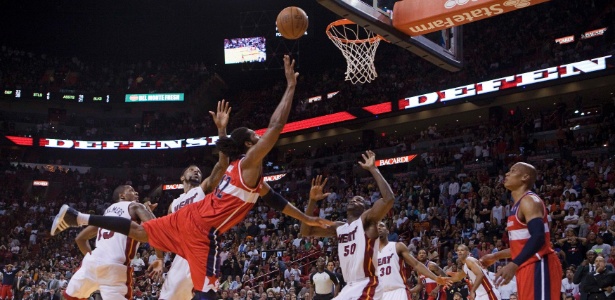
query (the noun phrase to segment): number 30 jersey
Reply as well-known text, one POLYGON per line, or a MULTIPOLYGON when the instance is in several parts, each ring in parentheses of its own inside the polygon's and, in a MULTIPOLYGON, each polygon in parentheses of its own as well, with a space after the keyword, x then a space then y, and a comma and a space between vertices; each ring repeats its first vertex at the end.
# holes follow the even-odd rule
POLYGON ((405 268, 405 263, 403 259, 400 259, 396 249, 396 242, 389 242, 378 254, 378 268, 377 272, 379 277, 379 281, 383 286, 383 291, 386 292, 398 289, 406 289, 406 279, 403 271, 405 268))
POLYGON ((378 247, 377 239, 370 239, 366 236, 361 218, 358 219, 349 224, 347 223, 336 228, 338 245, 338 254, 343 275, 345 281, 350 283, 362 280, 366 278, 370 278, 377 277, 375 269, 377 260, 377 251, 374 251, 375 247, 378 247))
MULTIPOLYGON (((96 239, 96 247, 91 254, 93 256, 102 263, 130 265, 130 261, 134 258, 139 242, 119 233, 100 228, 99 227, 96 239)), ((132 202, 128 201, 120 201, 108 207, 103 215, 108 216, 116 216, 131 219, 131 218, 128 208, 132 202)))

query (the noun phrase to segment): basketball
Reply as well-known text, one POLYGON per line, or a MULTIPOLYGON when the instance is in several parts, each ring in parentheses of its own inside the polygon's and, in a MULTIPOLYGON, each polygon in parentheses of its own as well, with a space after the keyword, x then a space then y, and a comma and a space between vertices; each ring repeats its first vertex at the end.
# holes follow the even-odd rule
POLYGON ((308 17, 306 13, 299 7, 291 6, 283 9, 278 15, 276 21, 276 25, 280 34, 285 38, 292 40, 300 38, 304 34, 308 27, 308 17))

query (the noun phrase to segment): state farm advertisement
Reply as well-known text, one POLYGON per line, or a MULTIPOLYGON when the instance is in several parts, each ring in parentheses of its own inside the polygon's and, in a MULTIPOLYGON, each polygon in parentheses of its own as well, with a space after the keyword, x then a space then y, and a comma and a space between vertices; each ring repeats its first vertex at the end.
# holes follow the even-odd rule
POLYGON ((407 156, 402 156, 385 159, 380 159, 375 161, 375 165, 378 166, 382 166, 393 165, 397 164, 408 163, 414 159, 417 155, 405 155, 407 156))
POLYGON ((404 0, 395 3, 393 11, 393 26, 405 34, 412 36, 418 36, 454 27, 488 18, 493 17, 533 5, 550 1, 548 0, 443 0, 404 0))

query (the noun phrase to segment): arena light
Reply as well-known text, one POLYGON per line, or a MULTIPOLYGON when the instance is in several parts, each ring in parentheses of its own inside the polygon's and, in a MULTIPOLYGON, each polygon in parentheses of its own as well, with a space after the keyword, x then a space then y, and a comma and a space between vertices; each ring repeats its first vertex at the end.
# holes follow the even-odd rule
POLYGON ((46 187, 50 184, 49 183, 48 181, 38 180, 34 180, 33 182, 33 186, 39 186, 46 187))

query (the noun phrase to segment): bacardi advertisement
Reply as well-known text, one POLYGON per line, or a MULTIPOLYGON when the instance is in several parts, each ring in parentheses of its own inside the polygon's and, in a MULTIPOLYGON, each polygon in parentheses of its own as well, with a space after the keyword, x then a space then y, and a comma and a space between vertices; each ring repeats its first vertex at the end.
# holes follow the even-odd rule
POLYGON ((401 156, 392 158, 376 160, 375 163, 376 166, 382 166, 393 165, 397 164, 408 163, 414 159, 417 155, 407 155, 405 156, 401 156))

